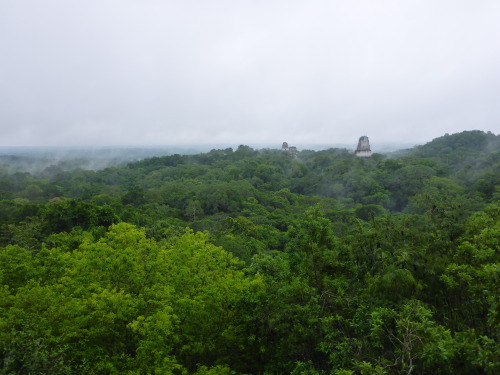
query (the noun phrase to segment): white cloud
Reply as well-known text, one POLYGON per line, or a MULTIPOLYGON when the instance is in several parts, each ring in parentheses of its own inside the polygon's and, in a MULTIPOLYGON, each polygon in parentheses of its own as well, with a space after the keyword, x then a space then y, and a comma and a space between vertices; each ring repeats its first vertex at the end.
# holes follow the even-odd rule
POLYGON ((495 47, 500 37, 500 24, 496 22, 500 4, 495 1, 470 2, 466 1, 293 1, 147 1, 143 2, 110 0, 77 2, 58 0, 43 2, 5 0, 0 5, 0 47, 5 57, 0 60, 0 143, 7 145, 99 144, 104 145, 199 143, 263 143, 278 144, 285 139, 295 144, 352 142, 364 134, 383 141, 407 141, 410 133, 418 143, 440 135, 470 129, 500 131, 497 99, 500 95, 499 49, 495 47))

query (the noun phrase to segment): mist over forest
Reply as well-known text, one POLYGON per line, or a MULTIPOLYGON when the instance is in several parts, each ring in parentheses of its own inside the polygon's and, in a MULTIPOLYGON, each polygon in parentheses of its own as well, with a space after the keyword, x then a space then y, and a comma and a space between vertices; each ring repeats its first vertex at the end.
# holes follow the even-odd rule
MULTIPOLYGON (((66 171, 74 169, 99 170, 115 166, 124 166, 128 163, 141 160, 147 158, 165 156, 176 154, 189 155, 207 152, 211 150, 232 148, 236 149, 238 145, 223 144, 213 145, 208 144, 200 145, 191 145, 170 146, 102 147, 47 147, 33 146, 29 147, 13 146, 0 146, 0 162, 10 173, 19 172, 27 172, 33 174, 41 174, 48 170, 53 169, 66 171)), ((331 145, 309 144, 300 145, 300 150, 313 150, 317 151, 334 148, 354 150, 356 144, 335 144, 331 145)), ((409 148, 416 145, 410 144, 383 143, 372 146, 375 152, 388 153, 409 148)), ((277 143, 273 145, 252 145, 253 148, 262 150, 277 149, 281 146, 277 143)))
POLYGON ((500 47, 500 1, 417 0, 348 0, 274 1, 0 0, 0 375, 68 374, 109 375, 495 375, 500 374, 500 47))
POLYGON ((202 375, 275 374, 344 375, 387 374, 498 374, 500 370, 499 292, 500 251, 500 134, 478 130, 442 135, 422 145, 385 150, 370 139, 371 153, 359 158, 353 150, 357 145, 321 148, 282 145, 257 148, 246 145, 213 147, 89 148, 0 148, 0 374, 195 374, 202 375))

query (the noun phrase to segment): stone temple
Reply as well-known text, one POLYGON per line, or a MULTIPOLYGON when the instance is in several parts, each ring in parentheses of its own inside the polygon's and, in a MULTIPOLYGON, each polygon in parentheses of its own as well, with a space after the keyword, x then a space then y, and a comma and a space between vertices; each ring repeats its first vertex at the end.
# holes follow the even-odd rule
POLYGON ((361 136, 359 139, 358 145, 356 150, 355 153, 356 156, 366 158, 370 158, 372 153, 370 147, 369 140, 367 136, 361 136))
POLYGON ((289 146, 287 142, 283 142, 282 147, 282 151, 284 151, 293 154, 293 155, 297 153, 297 148, 294 146, 289 146))

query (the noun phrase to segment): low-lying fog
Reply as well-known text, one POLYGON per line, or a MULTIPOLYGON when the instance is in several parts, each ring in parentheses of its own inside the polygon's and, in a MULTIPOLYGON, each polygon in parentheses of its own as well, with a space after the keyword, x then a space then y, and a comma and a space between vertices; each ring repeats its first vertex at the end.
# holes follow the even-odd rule
MULTIPOLYGON (((188 145, 182 146, 134 147, 54 147, 0 147, 0 166, 9 173, 18 172, 26 172, 34 174, 42 173, 47 168, 57 168, 63 170, 81 169, 92 170, 99 170, 114 166, 118 166, 147 158, 176 154, 187 155, 208 152, 213 149, 223 149, 230 148, 237 149, 238 145, 188 145)), ((299 151, 304 150, 312 150, 316 151, 334 148, 355 150, 356 144, 333 144, 327 145, 305 144, 303 145, 295 145, 299 151)), ((415 146, 414 144, 385 144, 372 144, 372 152, 386 153, 415 146)), ((274 145, 249 145, 255 149, 277 149, 281 148, 281 143, 274 145)))

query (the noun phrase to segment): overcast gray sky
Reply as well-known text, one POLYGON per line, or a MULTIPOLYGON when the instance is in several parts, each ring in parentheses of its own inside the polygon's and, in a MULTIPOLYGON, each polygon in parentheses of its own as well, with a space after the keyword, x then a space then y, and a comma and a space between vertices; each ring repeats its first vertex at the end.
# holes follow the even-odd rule
POLYGON ((32 145, 103 145, 242 144, 301 144, 356 143, 360 135, 369 135, 371 142, 423 143, 443 134, 476 129, 500 133, 500 0, 348 0, 342 1, 328 0, 226 0, 197 1, 185 0, 0 0, 0 146, 32 145))

